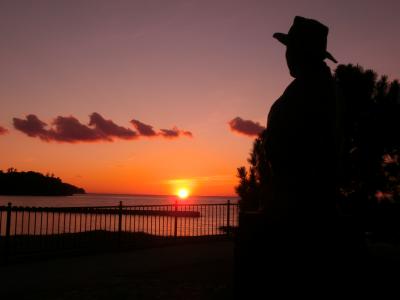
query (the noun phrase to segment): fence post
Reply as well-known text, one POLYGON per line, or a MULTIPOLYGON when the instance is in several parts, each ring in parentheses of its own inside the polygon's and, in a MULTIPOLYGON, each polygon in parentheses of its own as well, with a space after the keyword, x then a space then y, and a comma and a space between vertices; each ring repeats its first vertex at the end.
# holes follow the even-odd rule
POLYGON ((10 244, 10 238, 11 224, 11 220, 12 204, 10 203, 9 202, 7 207, 6 214, 6 223, 5 242, 5 261, 7 262, 9 254, 10 244))
POLYGON ((118 229, 119 235, 122 231, 122 201, 120 201, 119 206, 118 224, 118 229))
POLYGON ((231 235, 230 234, 230 200, 228 200, 227 205, 227 224, 226 222, 227 230, 227 236, 231 235))
POLYGON ((175 211, 174 226, 174 236, 176 239, 177 235, 177 220, 178 220, 177 216, 178 206, 178 202, 176 199, 175 204, 175 211))
POLYGON ((122 201, 119 202, 118 215, 118 232, 117 234, 118 242, 117 244, 118 248, 121 248, 121 241, 122 235, 121 237, 122 229, 122 201))

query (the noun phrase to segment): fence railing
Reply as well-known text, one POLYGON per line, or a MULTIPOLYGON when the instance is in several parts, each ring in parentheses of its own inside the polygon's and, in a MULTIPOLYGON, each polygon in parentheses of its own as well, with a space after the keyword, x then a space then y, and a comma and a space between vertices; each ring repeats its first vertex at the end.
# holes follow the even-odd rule
POLYGON ((224 235, 229 235, 232 228, 238 226, 238 204, 227 202, 228 203, 210 204, 184 204, 178 203, 167 205, 146 205, 124 206, 121 201, 118 206, 76 207, 24 207, 12 206, 10 202, 7 206, 0 206, 0 252, 4 258, 13 255, 82 248, 90 248, 94 249, 125 246, 145 241, 166 240, 181 238, 224 235))

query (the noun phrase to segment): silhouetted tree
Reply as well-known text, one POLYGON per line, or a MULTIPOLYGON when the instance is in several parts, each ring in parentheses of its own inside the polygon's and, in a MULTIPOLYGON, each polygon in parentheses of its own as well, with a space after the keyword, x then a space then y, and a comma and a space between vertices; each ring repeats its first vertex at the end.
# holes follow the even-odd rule
POLYGON ((236 191, 240 198, 240 208, 243 210, 256 210, 261 207, 263 202, 267 194, 267 190, 268 170, 265 149, 265 136, 266 130, 262 131, 253 143, 253 147, 248 160, 250 165, 248 170, 244 167, 239 167, 237 170, 238 174, 237 175, 240 181, 238 186, 236 187, 236 191))
MULTIPOLYGON (((374 71, 351 65, 339 65, 334 74, 339 90, 345 103, 343 167, 339 181, 339 204, 346 210, 351 212, 362 211, 369 205, 374 205, 379 200, 396 201, 400 202, 400 86, 397 80, 389 82, 386 76, 378 77, 374 71)), ((241 199, 241 208, 245 210, 254 210, 261 207, 267 196, 268 169, 264 147, 265 135, 265 130, 254 142, 248 161, 250 165, 248 170, 244 167, 238 168, 238 176, 240 180, 236 190, 241 199)))
POLYGON ((343 175, 340 184, 342 197, 357 210, 369 203, 374 203, 378 200, 384 200, 393 201, 399 199, 400 175, 399 161, 400 141, 400 90, 398 81, 389 82, 386 76, 379 77, 373 70, 364 70, 360 66, 346 65, 340 65, 336 70, 335 75, 338 85, 342 92, 346 103, 345 126, 345 147, 343 165, 343 175))

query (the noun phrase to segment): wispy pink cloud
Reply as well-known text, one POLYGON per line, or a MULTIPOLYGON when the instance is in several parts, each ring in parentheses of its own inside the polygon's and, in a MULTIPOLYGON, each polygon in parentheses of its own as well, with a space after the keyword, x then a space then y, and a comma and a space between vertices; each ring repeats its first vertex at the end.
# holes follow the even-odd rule
POLYGON ((66 117, 58 116, 52 123, 53 127, 48 131, 48 135, 50 139, 61 142, 67 142, 71 143, 80 142, 90 142, 102 140, 107 141, 112 141, 112 136, 109 135, 96 128, 92 128, 79 122, 79 120, 72 116, 66 117))
POLYGON ((228 122, 231 131, 239 133, 248 136, 256 136, 264 130, 265 128, 257 122, 256 122, 249 120, 245 120, 239 117, 237 117, 228 122))
POLYGON ((137 131, 121 126, 117 125, 114 121, 103 118, 99 113, 94 112, 90 116, 90 120, 88 124, 83 124, 76 118, 72 116, 67 117, 59 116, 54 119, 50 125, 39 119, 36 115, 32 114, 27 115, 24 119, 18 118, 13 118, 13 122, 14 128, 31 137, 35 137, 47 142, 53 141, 70 143, 106 141, 111 142, 117 139, 130 140, 137 139, 142 136, 149 137, 156 136, 160 136, 168 138, 175 138, 181 136, 192 136, 192 132, 181 130, 175 127, 172 130, 168 129, 161 129, 160 132, 156 132, 151 125, 146 124, 134 119, 131 123, 137 131))
POLYGON ((188 131, 186 131, 182 130, 181 132, 181 136, 182 135, 189 137, 193 137, 193 136, 192 132, 188 131))
POLYGON ((36 115, 30 114, 28 115, 27 115, 25 119, 15 118, 13 118, 13 122, 14 128, 22 132, 31 137, 37 137, 43 140, 47 141, 51 140, 49 138, 48 130, 46 128, 47 124, 41 121, 36 115))
POLYGON ((16 129, 31 137, 37 137, 44 141, 48 142, 53 141, 73 143, 80 142, 91 142, 103 140, 106 141, 111 141, 111 138, 99 131, 86 125, 82 124, 74 117, 65 117, 59 116, 54 119, 52 123, 52 127, 48 128, 48 124, 40 120, 36 115, 30 114, 25 117, 25 119, 13 118, 13 124, 16 129))
POLYGON ((173 129, 160 129, 159 135, 170 139, 177 138, 181 136, 193 137, 193 134, 189 131, 181 130, 176 127, 171 128, 173 129))
POLYGON ((111 120, 106 120, 98 113, 95 112, 90 115, 90 120, 89 124, 90 126, 94 126, 95 130, 101 132, 105 135, 109 137, 113 137, 117 138, 131 140, 129 139, 134 139, 138 137, 138 134, 134 131, 128 128, 123 127, 116 124, 111 120))
POLYGON ((140 135, 149 137, 153 137, 157 135, 156 131, 153 128, 153 126, 146 124, 134 119, 133 119, 130 121, 131 123, 139 133, 140 135))
POLYGON ((179 136, 193 137, 193 136, 192 132, 184 130, 180 130, 179 128, 175 127, 171 129, 162 129, 158 132, 154 130, 153 126, 143 123, 137 120, 134 119, 130 121, 132 124, 139 133, 141 136, 152 137, 160 136, 166 138, 171 139, 181 137, 179 136))

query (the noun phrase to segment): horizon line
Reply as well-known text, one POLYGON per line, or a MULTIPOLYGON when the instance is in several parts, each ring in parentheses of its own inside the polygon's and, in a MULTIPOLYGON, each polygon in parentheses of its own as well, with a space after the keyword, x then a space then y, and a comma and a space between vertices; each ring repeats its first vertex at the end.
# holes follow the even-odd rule
MULTIPOLYGON (((134 193, 107 193, 91 192, 87 192, 84 194, 81 195, 107 195, 126 196, 163 196, 165 197, 170 196, 177 197, 177 195, 171 194, 154 194, 134 193)), ((239 198, 239 196, 235 195, 191 195, 187 198, 194 197, 222 197, 239 198)), ((76 194, 74 195, 78 195, 80 194, 76 194)))

